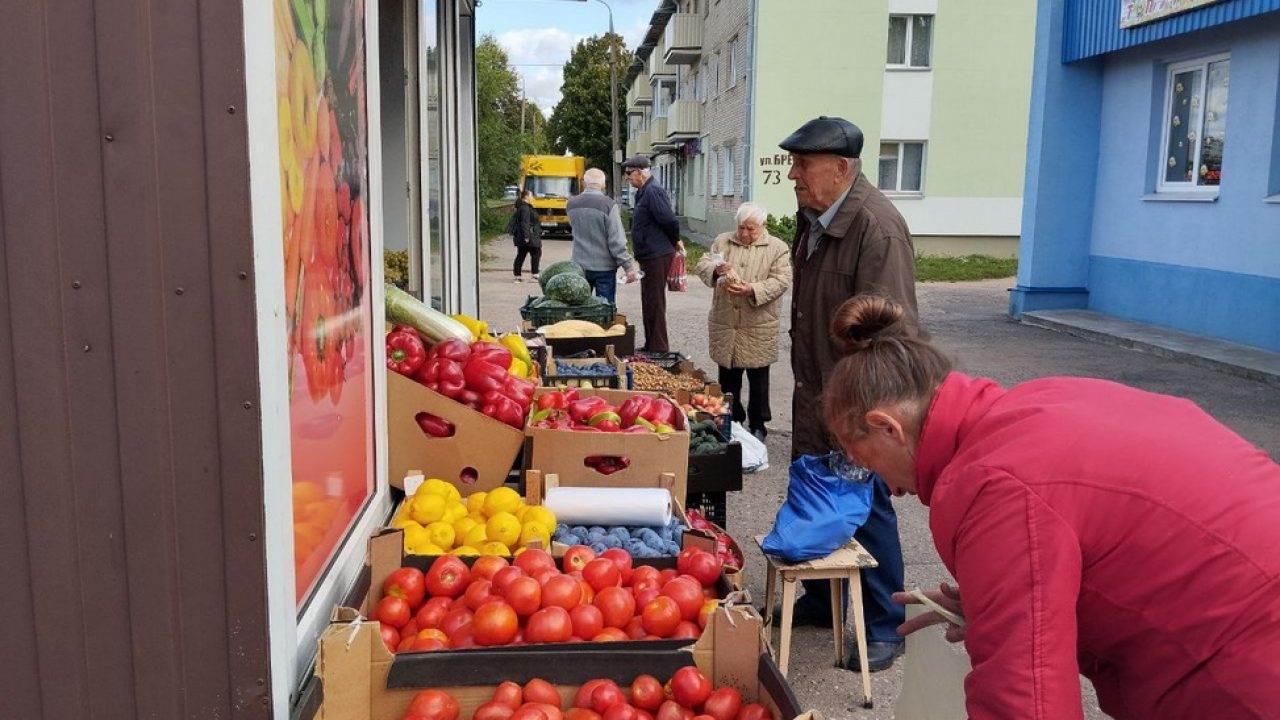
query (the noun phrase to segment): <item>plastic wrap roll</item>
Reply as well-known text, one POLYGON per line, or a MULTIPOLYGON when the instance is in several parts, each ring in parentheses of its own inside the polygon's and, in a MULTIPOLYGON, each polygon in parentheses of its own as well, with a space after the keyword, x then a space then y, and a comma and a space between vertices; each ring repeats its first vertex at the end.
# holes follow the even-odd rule
POLYGON ((544 505, 555 514, 558 522, 570 525, 629 526, 664 526, 671 520, 673 513, 670 491, 663 488, 572 488, 556 487, 547 490, 544 505))

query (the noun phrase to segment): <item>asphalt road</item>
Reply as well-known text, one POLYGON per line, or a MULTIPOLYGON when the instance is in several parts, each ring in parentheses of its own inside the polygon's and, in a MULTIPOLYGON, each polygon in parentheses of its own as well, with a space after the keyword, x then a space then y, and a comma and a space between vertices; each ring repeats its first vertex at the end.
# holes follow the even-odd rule
MULTIPOLYGON (((917 291, 922 320, 933 339, 950 353, 960 371, 993 379, 1006 386, 1038 377, 1064 375, 1105 378, 1152 391, 1187 397, 1277 459, 1280 455, 1280 388, 1180 362, 1023 325, 1006 316, 1008 280, 920 284, 917 291)), ((768 471, 746 476, 743 492, 731 493, 728 502, 729 530, 747 554, 747 587, 762 605, 764 582, 763 561, 750 538, 768 531, 785 494, 791 432, 790 394, 793 384, 785 315, 778 362, 771 369, 772 423, 768 442, 772 463, 768 471)), ((890 670, 873 675, 874 709, 863 710, 855 699, 860 684, 857 674, 832 667, 831 630, 796 628, 793 635, 789 678, 803 706, 820 710, 826 717, 889 720, 902 680, 901 661, 890 670)), ((529 294, 541 294, 536 284, 513 284, 510 265, 515 253, 508 237, 501 237, 489 246, 480 282, 481 315, 501 330, 514 329, 520 322, 518 309, 529 294)), ((932 587, 950 577, 938 558, 928 531, 927 509, 913 497, 895 499, 906 565, 906 587, 932 587)), ((691 275, 688 292, 668 294, 669 331, 672 348, 685 353, 700 367, 715 373, 707 352, 706 319, 712 292, 691 275)), ((618 287, 618 308, 640 327, 639 289, 638 285, 618 287)), ((543 266, 570 257, 570 242, 547 239, 544 243, 543 266)), ((1086 681, 1082 683, 1086 719, 1104 718, 1086 681)), ((852 629, 845 637, 852 644, 852 629)))

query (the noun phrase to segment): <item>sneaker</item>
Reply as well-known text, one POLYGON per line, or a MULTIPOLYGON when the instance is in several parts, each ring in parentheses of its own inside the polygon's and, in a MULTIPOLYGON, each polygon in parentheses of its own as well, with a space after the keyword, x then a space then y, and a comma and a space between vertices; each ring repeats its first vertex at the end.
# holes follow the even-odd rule
POLYGON ((522 283, 523 281, 521 277, 517 276, 513 278, 513 283, 522 283))
POLYGON ((751 433, 754 437, 762 442, 765 442, 767 437, 767 431, 763 428, 756 428, 751 430, 751 433))
MULTIPOLYGON (((867 642, 868 671, 873 673, 882 671, 891 667, 898 656, 903 654, 905 650, 905 642, 867 642)), ((860 664, 858 655, 855 647, 854 651, 845 659, 844 668, 855 672, 860 671, 860 664)))
POLYGON ((538 273, 535 273, 531 274, 531 280, 534 281, 539 281, 540 279, 539 275, 538 273))

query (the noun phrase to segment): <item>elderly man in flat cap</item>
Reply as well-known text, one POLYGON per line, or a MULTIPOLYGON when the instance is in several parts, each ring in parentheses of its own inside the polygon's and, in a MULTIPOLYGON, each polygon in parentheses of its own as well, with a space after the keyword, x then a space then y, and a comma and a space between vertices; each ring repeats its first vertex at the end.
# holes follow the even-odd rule
MULTIPOLYGON (((906 223, 892 203, 862 173, 863 134, 857 126, 842 118, 824 116, 809 121, 779 144, 792 155, 790 173, 799 207, 795 246, 791 325, 791 358, 794 374, 792 457, 826 454, 839 449, 822 421, 820 398, 824 383, 842 354, 827 335, 833 313, 848 298, 867 293, 883 295, 916 313, 913 241, 906 223)), ((890 593, 903 589, 903 563, 896 519, 887 487, 875 476, 871 514, 854 537, 877 559, 880 567, 861 573, 871 671, 889 668, 904 646, 895 628, 905 620, 903 608, 890 602, 890 593)), ((796 604, 794 623, 831 627, 830 595, 826 581, 808 581, 805 595, 796 604)), ((849 658, 849 667, 858 668, 857 656, 849 658)))
POLYGON ((649 158, 642 156, 635 156, 623 161, 623 171, 629 184, 637 189, 631 221, 632 239, 635 257, 644 275, 641 281, 641 297, 644 334, 644 350, 656 352, 669 352, 666 312, 667 273, 677 251, 683 251, 683 244, 679 235, 679 222, 666 191, 651 174, 649 158))

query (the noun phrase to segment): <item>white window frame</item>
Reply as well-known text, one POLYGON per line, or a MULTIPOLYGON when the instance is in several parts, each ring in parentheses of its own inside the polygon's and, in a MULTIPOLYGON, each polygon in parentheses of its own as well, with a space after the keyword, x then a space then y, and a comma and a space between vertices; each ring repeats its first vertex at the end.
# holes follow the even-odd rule
POLYGON ((706 62, 702 61, 693 71, 694 99, 699 102, 706 102, 705 89, 704 85, 705 81, 706 66, 706 62))
POLYGON ((719 179, 720 175, 721 149, 717 148, 711 152, 711 161, 709 164, 709 184, 711 196, 719 196, 720 192, 719 179))
MULTIPOLYGON (((880 188, 885 195, 907 197, 924 196, 925 174, 927 162, 927 142, 923 140, 905 140, 883 139, 880 144, 893 144, 897 146, 897 171, 893 188, 888 189, 880 188), (917 144, 921 146, 920 163, 920 188, 916 190, 902 190, 902 183, 905 153, 905 145, 909 144, 917 144)), ((883 178, 879 177, 879 156, 877 152, 877 188, 883 178)))
POLYGON ((1173 95, 1172 90, 1175 76, 1186 71, 1198 69, 1202 71, 1202 84, 1197 98, 1200 104, 1195 145, 1195 157, 1199 166, 1202 157, 1204 130, 1204 114, 1207 110, 1207 98, 1209 87, 1209 66, 1219 62, 1230 62, 1230 53, 1222 53, 1168 64, 1163 85, 1164 98, 1160 120, 1161 134, 1157 164, 1156 193, 1177 193, 1216 196, 1220 191, 1220 185, 1202 185, 1197 182, 1166 181, 1169 135, 1171 124, 1173 95))
POLYGON ((904 50, 903 63, 891 63, 886 60, 886 68, 897 70, 905 70, 922 71, 932 69, 932 62, 933 40, 936 35, 936 15, 929 13, 894 13, 889 16, 891 22, 893 18, 906 18, 906 24, 904 42, 904 50), (914 24, 913 20, 917 17, 931 17, 930 26, 928 56, 926 64, 922 66, 912 65, 911 61, 913 45, 914 24))
POLYGON ((720 77, 721 63, 721 53, 717 50, 712 57, 710 84, 708 88, 708 96, 712 98, 718 97, 721 91, 720 77))
POLYGON ((729 41, 728 52, 729 57, 728 72, 726 83, 726 89, 730 89, 736 87, 737 72, 738 62, 737 58, 738 48, 738 37, 736 36, 729 41))
POLYGON ((735 183, 735 147, 730 146, 724 148, 723 167, 722 177, 723 185, 723 190, 722 194, 727 197, 731 197, 736 194, 735 183))

